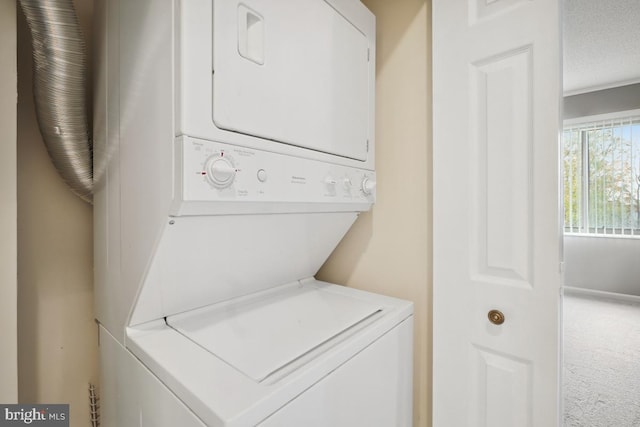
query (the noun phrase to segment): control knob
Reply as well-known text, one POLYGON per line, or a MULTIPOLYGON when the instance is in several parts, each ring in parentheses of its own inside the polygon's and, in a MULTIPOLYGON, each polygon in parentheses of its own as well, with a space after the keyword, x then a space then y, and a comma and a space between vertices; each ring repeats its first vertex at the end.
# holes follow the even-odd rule
POLYGON ((370 195, 375 191, 376 187, 376 181, 373 179, 367 177, 363 179, 361 187, 364 194, 366 195, 370 195))
POLYGON ((329 175, 325 177, 324 182, 328 187, 332 187, 336 185, 337 183, 336 179, 329 175))
POLYGON ((211 184, 218 188, 225 188, 230 186, 233 182, 237 171, 231 160, 227 157, 223 157, 222 155, 216 155, 209 158, 206 163, 207 178, 211 184))

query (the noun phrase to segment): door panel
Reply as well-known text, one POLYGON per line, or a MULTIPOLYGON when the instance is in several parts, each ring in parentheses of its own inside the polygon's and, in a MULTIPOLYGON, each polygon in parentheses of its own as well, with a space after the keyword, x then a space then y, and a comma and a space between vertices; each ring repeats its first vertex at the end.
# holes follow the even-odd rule
POLYGON ((472 64, 470 91, 470 153, 472 160, 470 166, 470 184, 474 194, 471 206, 472 232, 475 239, 472 249, 475 262, 474 280, 485 282, 501 282, 506 285, 530 287, 531 283, 531 173, 531 103, 530 47, 528 46, 500 57, 487 59, 472 64))
POLYGON ((552 0, 521 1, 517 0, 433 0, 434 189, 434 427, 464 426, 509 427, 549 427, 559 424, 558 366, 560 263, 560 242, 557 144, 559 132, 561 83, 559 2, 552 0), (487 313, 495 308, 505 316, 503 324, 492 324, 487 313))
POLYGON ((475 383, 473 384, 477 394, 472 401, 476 404, 471 414, 476 417, 477 425, 484 427, 507 426, 530 427, 532 422, 529 404, 531 397, 531 365, 530 361, 518 359, 506 354, 501 354, 490 349, 474 346, 472 352, 475 362, 474 371, 472 375, 475 383))

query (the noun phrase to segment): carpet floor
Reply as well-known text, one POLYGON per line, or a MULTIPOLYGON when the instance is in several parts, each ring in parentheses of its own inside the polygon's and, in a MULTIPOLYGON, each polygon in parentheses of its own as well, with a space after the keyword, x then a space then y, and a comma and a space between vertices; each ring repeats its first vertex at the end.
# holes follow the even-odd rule
POLYGON ((564 369, 563 373, 564 399, 564 427, 640 427, 640 304, 571 295, 564 298, 564 369))

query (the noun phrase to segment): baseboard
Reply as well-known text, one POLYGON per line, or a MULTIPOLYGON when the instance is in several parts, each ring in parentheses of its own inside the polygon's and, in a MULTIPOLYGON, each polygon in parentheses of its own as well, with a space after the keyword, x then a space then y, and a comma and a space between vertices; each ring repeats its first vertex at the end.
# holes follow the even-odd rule
POLYGON ((640 296, 625 294, 589 289, 566 286, 562 288, 564 295, 587 296, 596 298, 605 299, 628 302, 636 303, 640 304, 640 296))

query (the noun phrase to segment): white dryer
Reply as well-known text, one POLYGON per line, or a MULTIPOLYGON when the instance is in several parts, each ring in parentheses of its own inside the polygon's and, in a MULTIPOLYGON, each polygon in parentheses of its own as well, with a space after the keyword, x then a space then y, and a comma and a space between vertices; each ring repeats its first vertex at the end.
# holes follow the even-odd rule
POLYGON ((96 3, 97 58, 94 123, 96 312, 99 323, 102 376, 102 426, 144 426, 388 426, 399 427, 412 425, 412 303, 317 281, 314 275, 362 211, 369 210, 375 199, 374 141, 375 23, 373 15, 357 0, 101 0, 96 3))

